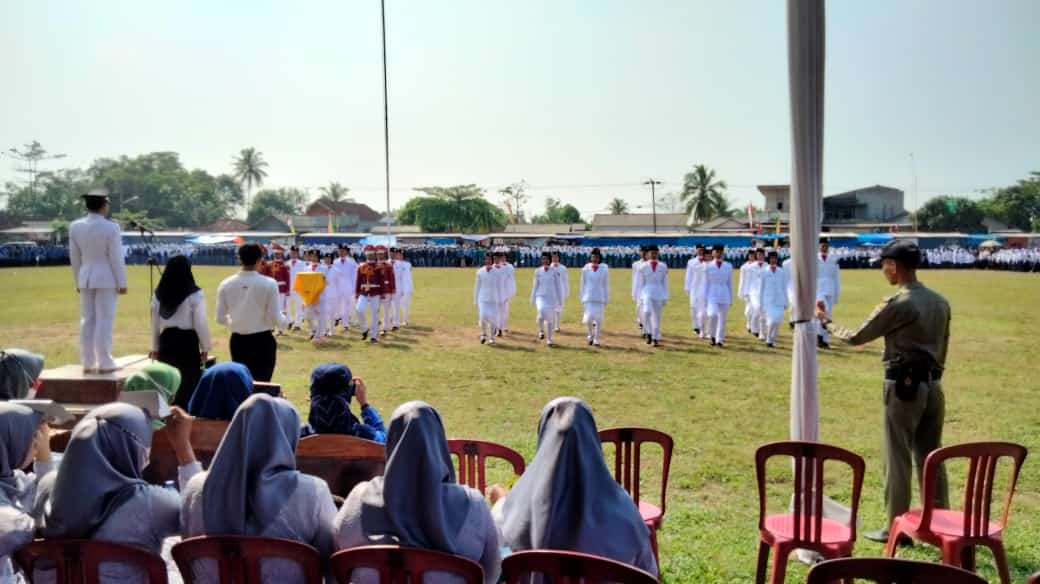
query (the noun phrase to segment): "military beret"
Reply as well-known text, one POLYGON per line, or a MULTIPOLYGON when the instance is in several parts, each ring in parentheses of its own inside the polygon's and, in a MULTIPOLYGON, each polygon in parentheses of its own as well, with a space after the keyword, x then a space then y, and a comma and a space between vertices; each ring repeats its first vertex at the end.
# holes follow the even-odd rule
POLYGON ((895 239, 885 244, 881 251, 880 255, 881 259, 892 259, 910 267, 916 267, 920 261, 920 248, 914 241, 906 239, 895 239))

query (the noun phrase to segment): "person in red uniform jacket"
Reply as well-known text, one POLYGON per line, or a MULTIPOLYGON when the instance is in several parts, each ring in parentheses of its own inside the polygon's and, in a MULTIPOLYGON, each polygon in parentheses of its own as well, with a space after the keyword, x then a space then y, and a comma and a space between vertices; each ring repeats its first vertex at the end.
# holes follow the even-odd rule
POLYGON ((388 323, 392 323, 392 312, 393 296, 396 290, 396 280, 392 261, 388 260, 387 248, 383 246, 376 247, 377 259, 382 287, 380 291, 381 298, 380 303, 382 310, 382 327, 381 334, 386 335, 388 323))
MULTIPOLYGON (((274 279, 278 284, 279 299, 281 312, 285 317, 288 313, 288 306, 291 293, 291 282, 289 266, 285 263, 283 258, 284 248, 276 244, 273 247, 274 260, 265 263, 266 270, 264 274, 274 279)), ((284 334, 283 326, 281 322, 277 333, 278 337, 284 334)))
POLYGON ((362 341, 370 336, 373 344, 378 342, 378 328, 379 309, 381 302, 384 276, 380 267, 376 260, 376 249, 372 246, 365 246, 364 251, 366 259, 358 268, 355 286, 355 295, 357 299, 357 312, 361 320, 362 332, 362 341))

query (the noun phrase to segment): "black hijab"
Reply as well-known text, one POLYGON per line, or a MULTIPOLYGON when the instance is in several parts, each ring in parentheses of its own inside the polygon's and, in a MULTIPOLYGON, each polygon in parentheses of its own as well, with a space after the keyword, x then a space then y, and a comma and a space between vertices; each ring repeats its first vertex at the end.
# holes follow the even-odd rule
POLYGON ((190 260, 185 255, 175 255, 168 262, 155 291, 155 296, 159 306, 159 315, 165 319, 171 318, 177 310, 180 305, 187 297, 200 289, 196 284, 192 273, 190 260))

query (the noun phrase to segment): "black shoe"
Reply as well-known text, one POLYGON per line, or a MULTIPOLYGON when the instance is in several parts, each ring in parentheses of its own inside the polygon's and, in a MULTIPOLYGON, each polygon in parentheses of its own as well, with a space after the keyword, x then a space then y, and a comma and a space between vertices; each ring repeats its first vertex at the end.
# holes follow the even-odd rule
POLYGON ((538 338, 539 340, 543 340, 545 337, 545 333, 540 331, 538 334, 538 338))
POLYGON ((653 343, 653 347, 657 348, 658 346, 659 348, 660 344, 658 340, 654 340, 653 343))
POLYGON ((361 336, 361 340, 363 341, 367 339, 369 334, 368 330, 366 330, 362 332, 361 336))
POLYGON ((497 332, 496 336, 498 337, 502 337, 503 336, 503 332, 500 328, 497 332))
POLYGON ((481 344, 485 344, 487 339, 486 338, 486 337, 482 335, 480 338, 480 342, 481 344))
POLYGON ((371 338, 370 341, 371 344, 377 344, 378 342, 377 338, 371 338))
POLYGON ((587 340, 587 344, 590 346, 594 345, 593 344, 593 340, 590 338, 588 339, 587 340))
POLYGON ((775 348, 775 344, 773 343, 767 343, 767 346, 770 348, 775 348))
POLYGON ((653 341, 652 342, 652 338, 650 335, 646 335, 646 343, 647 345, 651 345, 653 341))
POLYGON ((399 330, 399 327, 397 326, 393 326, 392 329, 392 331, 396 331, 395 332, 399 330))
POLYGON ((720 342, 715 343, 718 348, 724 348, 725 346, 723 342, 719 341, 720 342))
POLYGON ((711 346, 715 346, 716 344, 716 339, 713 337, 711 337, 710 340, 710 344, 711 346))
POLYGON ((694 328, 694 333, 699 336, 701 332, 699 328, 694 328))

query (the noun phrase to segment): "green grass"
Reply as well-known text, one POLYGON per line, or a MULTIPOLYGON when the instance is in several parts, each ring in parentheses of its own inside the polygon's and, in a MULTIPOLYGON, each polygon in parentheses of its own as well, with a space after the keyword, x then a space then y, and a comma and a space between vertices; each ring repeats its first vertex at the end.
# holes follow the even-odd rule
MULTIPOLYGON (((634 425, 654 427, 672 434, 676 444, 669 486, 666 520, 660 535, 662 571, 668 581, 747 582, 753 578, 757 536, 757 498, 752 461, 755 448, 764 442, 788 438, 789 334, 784 326, 778 350, 766 351, 743 332, 740 302, 731 309, 729 346, 720 352, 690 338, 687 301, 681 295, 681 272, 672 272, 673 300, 665 307, 664 346, 656 351, 641 343, 634 329, 628 270, 615 271, 603 348, 596 352, 585 346, 578 302, 569 301, 559 348, 548 349, 534 339, 533 310, 526 302, 532 272, 520 270, 511 326, 515 332, 496 347, 478 345, 472 270, 416 269, 411 327, 375 348, 342 336, 317 349, 298 336, 280 341, 276 379, 306 415, 307 379, 312 366, 330 359, 345 362, 369 384, 371 400, 387 418, 397 404, 414 398, 428 401, 441 410, 449 436, 482 438, 508 444, 530 458, 534 452, 536 423, 542 406, 554 396, 576 395, 590 403, 600 427, 634 425)), ((1020 273, 924 272, 923 279, 948 297, 953 309, 952 343, 944 384, 947 397, 946 444, 983 439, 1011 440, 1035 450, 1040 446, 1040 370, 1035 363, 1036 331, 1040 329, 1040 277, 1020 273)), ((882 520, 880 432, 881 398, 880 342, 861 349, 846 347, 820 354, 821 439, 855 451, 868 461, 861 515, 861 528, 876 528, 882 520)), ((0 346, 20 346, 46 354, 49 367, 76 361, 78 302, 69 268, 0 270, 6 302, 0 305, 0 346)), ((1040 460, 1027 460, 1005 538, 1016 582, 1040 567, 1040 460)), ((131 269, 131 294, 120 299, 115 348, 118 355, 148 350, 147 270, 131 269)), ((841 323, 856 324, 891 290, 876 271, 848 271, 843 274, 843 294, 834 316, 841 323)), ((195 270, 212 308, 217 284, 231 269, 203 267, 195 270)), ((227 333, 212 323, 216 356, 227 359, 227 333)), ((883 547, 860 538, 856 555, 880 555, 883 547)), ((988 552, 979 553, 980 572, 992 581, 996 578, 988 552)), ((937 550, 916 545, 906 556, 936 560, 937 550)), ((849 489, 841 474, 827 483, 840 497, 849 489)), ((801 581, 806 569, 792 562, 790 582, 801 581)), ((578 270, 571 270, 573 291, 577 289, 578 270)), ((784 503, 776 482, 776 506, 784 503)), ((654 493, 649 482, 643 493, 654 493)))

